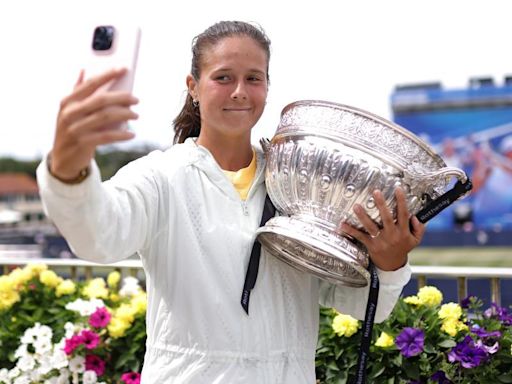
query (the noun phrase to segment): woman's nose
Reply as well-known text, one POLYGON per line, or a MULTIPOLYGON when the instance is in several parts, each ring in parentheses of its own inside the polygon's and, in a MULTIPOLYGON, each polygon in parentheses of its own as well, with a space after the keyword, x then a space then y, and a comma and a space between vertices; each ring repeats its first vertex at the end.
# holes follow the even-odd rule
POLYGON ((232 99, 238 100, 239 99, 247 99, 247 93, 245 85, 243 81, 239 81, 241 82, 237 82, 235 89, 233 91, 232 96, 231 94, 232 99))

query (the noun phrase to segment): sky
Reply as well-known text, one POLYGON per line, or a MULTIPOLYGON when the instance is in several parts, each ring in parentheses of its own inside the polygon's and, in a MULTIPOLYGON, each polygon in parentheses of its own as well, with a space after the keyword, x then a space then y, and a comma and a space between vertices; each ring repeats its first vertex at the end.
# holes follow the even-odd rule
POLYGON ((505 76, 512 74, 510 42, 510 18, 512 2, 504 0, 438 0, 422 1, 404 0, 310 1, 288 0, 225 0, 139 1, 20 0, 0 3, 0 156, 10 156, 22 159, 38 159, 51 149, 60 100, 70 93, 83 63, 84 46, 80 43, 92 24, 127 19, 141 26, 142 36, 134 92, 141 102, 135 109, 141 117, 131 126, 137 137, 120 148, 147 144, 161 148, 169 147, 173 134, 171 123, 181 108, 185 97, 185 79, 190 67, 192 38, 217 21, 234 19, 259 23, 271 38, 270 87, 266 110, 253 132, 253 142, 262 137, 271 138, 277 128, 281 110, 288 104, 297 100, 314 99, 336 102, 357 107, 391 120, 389 97, 396 85, 423 82, 440 81, 445 88, 464 88, 470 77, 493 77, 499 85, 505 76))

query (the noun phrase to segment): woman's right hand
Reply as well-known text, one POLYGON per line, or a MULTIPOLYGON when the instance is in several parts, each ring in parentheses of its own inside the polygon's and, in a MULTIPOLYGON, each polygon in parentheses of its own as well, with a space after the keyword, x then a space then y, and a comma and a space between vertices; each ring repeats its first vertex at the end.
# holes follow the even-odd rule
POLYGON ((51 156, 51 173, 58 178, 63 181, 76 179, 83 169, 88 167, 98 145, 106 144, 128 140, 135 136, 131 131, 112 127, 117 123, 137 119, 138 115, 129 108, 138 103, 137 99, 129 93, 121 91, 107 91, 95 92, 102 86, 113 80, 122 77, 125 73, 126 69, 114 69, 84 81, 84 75, 82 70, 72 93, 61 101, 57 122, 55 136, 51 156))

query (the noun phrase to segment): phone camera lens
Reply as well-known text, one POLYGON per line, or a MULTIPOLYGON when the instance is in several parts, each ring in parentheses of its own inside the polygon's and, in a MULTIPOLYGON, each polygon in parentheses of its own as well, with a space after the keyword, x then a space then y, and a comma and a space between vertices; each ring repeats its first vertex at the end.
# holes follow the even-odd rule
POLYGON ((100 51, 104 51, 110 49, 112 45, 114 37, 114 33, 115 31, 113 26, 97 26, 94 31, 92 46, 93 50, 100 51))

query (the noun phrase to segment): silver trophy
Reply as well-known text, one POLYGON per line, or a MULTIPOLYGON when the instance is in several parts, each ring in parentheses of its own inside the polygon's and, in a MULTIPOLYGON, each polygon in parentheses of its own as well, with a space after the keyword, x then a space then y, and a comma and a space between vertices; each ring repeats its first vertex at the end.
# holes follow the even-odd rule
POLYGON ((299 269, 313 274, 332 283, 358 287, 367 285, 370 277, 368 270, 369 258, 366 247, 340 230, 340 223, 345 222, 360 229, 364 228, 353 212, 354 203, 361 204, 376 224, 383 225, 372 195, 375 189, 381 190, 389 207, 396 217, 395 189, 399 186, 405 191, 408 209, 413 215, 426 210, 426 216, 452 203, 441 201, 433 209, 425 208, 430 203, 443 196, 455 177, 459 183, 470 183, 462 169, 447 166, 441 157, 428 145, 408 130, 371 113, 356 108, 330 102, 305 100, 290 104, 283 109, 279 126, 271 141, 261 140, 267 157, 266 180, 267 191, 280 215, 273 218, 257 231, 257 239, 271 254, 299 269))

